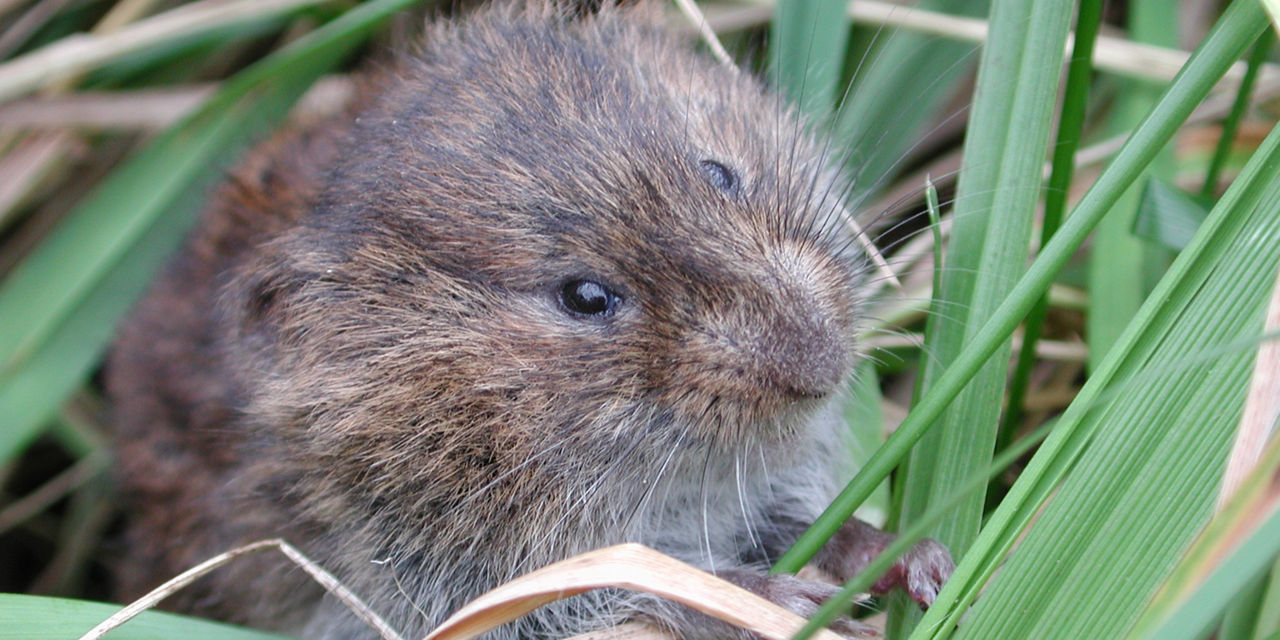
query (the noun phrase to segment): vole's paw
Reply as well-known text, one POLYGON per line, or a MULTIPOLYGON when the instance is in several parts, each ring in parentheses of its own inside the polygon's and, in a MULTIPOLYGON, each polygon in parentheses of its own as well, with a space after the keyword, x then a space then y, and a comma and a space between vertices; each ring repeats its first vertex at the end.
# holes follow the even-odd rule
MULTIPOLYGON (((807 619, 813 616, 824 602, 839 593, 840 588, 826 583, 809 580, 786 574, 774 575, 761 574, 748 571, 725 571, 716 574, 721 577, 807 619)), ((862 639, 879 637, 876 629, 847 616, 840 616, 826 628, 850 639, 862 639)))
MULTIPOLYGON (((949 552, 940 542, 925 538, 897 559, 894 565, 871 587, 872 594, 883 594, 896 587, 901 587, 923 608, 929 608, 955 567, 949 552)), ((882 531, 856 518, 850 518, 841 528, 815 559, 817 566, 840 580, 847 580, 858 574, 898 537, 894 534, 882 531)))
POLYGON ((896 587, 902 587, 922 608, 927 609, 934 601, 942 586, 952 574, 954 564, 949 552, 942 544, 932 539, 924 539, 899 558, 888 572, 876 582, 872 589, 873 593, 882 594, 896 587))

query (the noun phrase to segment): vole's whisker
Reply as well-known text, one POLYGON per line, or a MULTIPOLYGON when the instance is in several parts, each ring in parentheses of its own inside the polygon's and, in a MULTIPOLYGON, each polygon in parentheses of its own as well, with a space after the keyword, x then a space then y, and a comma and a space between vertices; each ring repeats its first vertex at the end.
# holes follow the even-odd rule
POLYGON ((672 460, 681 448, 688 434, 688 430, 681 430, 676 440, 646 486, 645 490, 637 501, 629 516, 625 519, 623 531, 631 532, 634 521, 645 509, 648 503, 664 476, 672 460))
POLYGON ((746 493, 743 485, 742 462, 740 452, 734 452, 734 463, 735 485, 744 526, 750 544, 753 549, 761 549, 761 540, 756 532, 754 520, 748 507, 746 493))
POLYGON ((703 540, 705 545, 706 565, 711 572, 715 574, 716 568, 715 554, 712 547, 709 520, 707 512, 707 487, 713 448, 707 447, 702 469, 700 491, 703 540))

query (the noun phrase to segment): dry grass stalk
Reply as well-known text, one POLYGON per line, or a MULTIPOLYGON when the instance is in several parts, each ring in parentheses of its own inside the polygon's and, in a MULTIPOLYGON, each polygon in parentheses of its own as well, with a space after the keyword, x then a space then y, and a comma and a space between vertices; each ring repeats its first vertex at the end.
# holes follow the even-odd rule
POLYGON ((83 635, 79 640, 97 640, 144 611, 154 607, 165 598, 182 589, 201 577, 241 556, 268 549, 277 549, 303 570, 314 580, 342 602, 356 615, 377 631, 384 640, 404 640, 401 636, 356 595, 343 585, 332 575, 292 546, 279 538, 255 542, 232 550, 209 559, 171 579, 119 611, 83 635))
POLYGON ((170 42, 240 22, 267 17, 317 3, 322 0, 201 0, 140 21, 106 34, 69 36, 0 65, 0 101, 11 99, 67 77, 86 72, 127 55, 161 43, 170 42))
POLYGON ((714 56, 723 64, 736 70, 737 68, 712 29, 706 17, 698 7, 690 0, 676 0, 676 4, 692 25, 696 28, 714 56))
POLYGON ((81 459, 33 491, 6 506, 0 513, 0 533, 5 532, 35 515, 44 511, 76 489, 105 472, 109 466, 109 458, 104 454, 92 454, 81 459))
MULTIPOLYGON (((27 39, 42 27, 55 15, 71 2, 71 0, 43 0, 31 7, 0 33, 0 59, 6 58, 25 43, 27 39)), ((0 9, 0 14, 12 6, 0 9)))
MULTIPOLYGON (((847 14, 856 22, 875 26, 898 27, 921 33, 935 35, 980 44, 986 40, 988 31, 987 20, 961 17, 880 0, 851 0, 847 14)), ((1094 66, 1098 69, 1138 79, 1165 82, 1171 80, 1186 62, 1190 54, 1180 50, 1134 42, 1113 36, 1099 35, 1095 49, 1094 66)), ((752 10, 708 11, 711 28, 717 32, 758 26, 765 23, 772 17, 776 0, 750 0, 757 5, 752 10)), ((1240 62, 1233 66, 1224 78, 1226 84, 1235 86, 1244 75, 1246 63, 1240 62)), ((1260 77, 1262 81, 1280 79, 1280 65, 1268 64, 1263 67, 1260 77)), ((1070 33, 1065 44, 1068 54, 1073 48, 1073 37, 1070 33)))
POLYGON ((14 210, 39 184, 48 177, 58 161, 75 148, 79 140, 67 130, 51 132, 46 135, 29 136, 19 140, 13 148, 0 159, 0 229, 4 228, 14 210))
MULTIPOLYGON (((0 190, 0 229, 12 213, 39 185, 43 179, 55 170, 66 155, 72 151, 78 140, 71 131, 54 131, 26 137, 23 141, 40 149, 41 153, 25 158, 19 158, 19 178, 0 190)), ((113 6, 104 17, 97 22, 91 30, 91 37, 100 37, 117 31, 149 10, 156 0, 123 0, 113 6)), ((72 89, 79 82, 79 74, 73 73, 61 77, 43 87, 41 93, 45 97, 59 95, 72 89)))
MULTIPOLYGON (((20 99, 0 106, 0 129, 54 130, 68 128, 94 131, 153 132, 169 127, 201 105, 218 88, 213 83, 117 92, 83 92, 60 96, 41 96, 20 99)), ((298 102, 290 116, 294 120, 306 120, 334 114, 350 101, 354 93, 353 81, 343 76, 333 76, 320 79, 298 102)))
POLYGON ((0 105, 0 128, 53 129, 67 128, 101 130, 156 131, 169 126, 201 104, 215 90, 213 85, 196 86, 117 92, 86 92, 54 97, 31 97, 0 105))

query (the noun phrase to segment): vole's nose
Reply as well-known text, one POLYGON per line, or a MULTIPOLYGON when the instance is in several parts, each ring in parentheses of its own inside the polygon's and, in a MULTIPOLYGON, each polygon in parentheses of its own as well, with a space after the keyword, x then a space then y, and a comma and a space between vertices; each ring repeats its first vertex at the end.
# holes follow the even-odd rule
POLYGON ((847 375, 850 359, 841 331, 835 322, 821 313, 809 313, 802 311, 774 324, 770 331, 760 336, 759 367, 766 380, 773 384, 781 395, 797 399, 820 398, 837 390, 847 375))

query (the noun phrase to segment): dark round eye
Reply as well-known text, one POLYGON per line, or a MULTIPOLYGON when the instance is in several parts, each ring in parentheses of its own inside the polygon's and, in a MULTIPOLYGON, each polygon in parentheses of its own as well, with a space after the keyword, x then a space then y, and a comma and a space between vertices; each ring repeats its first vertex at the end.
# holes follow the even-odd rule
POLYGON ((605 317, 612 315, 621 299, 619 295, 610 288, 598 282, 584 279, 576 279, 565 282, 559 289, 559 299, 562 306, 573 314, 584 316, 605 317))
POLYGON ((704 174, 714 186, 725 192, 732 192, 736 187, 738 183, 738 178, 734 172, 723 164, 712 160, 702 160, 699 165, 704 174))

